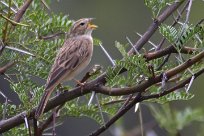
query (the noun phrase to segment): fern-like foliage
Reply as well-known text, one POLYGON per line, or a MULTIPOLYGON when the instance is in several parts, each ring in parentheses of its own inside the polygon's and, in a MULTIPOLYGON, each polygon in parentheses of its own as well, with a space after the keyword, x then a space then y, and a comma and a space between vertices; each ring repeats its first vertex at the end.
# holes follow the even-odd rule
MULTIPOLYGON (((189 100, 193 98, 194 96, 195 95, 191 93, 187 93, 183 90, 180 90, 173 92, 166 95, 165 96, 154 99, 153 99, 147 101, 154 102, 162 104, 173 101, 182 100, 189 100)), ((152 86, 149 91, 150 91, 150 94, 157 94, 161 92, 162 91, 163 91, 161 88, 161 87, 152 86)))
POLYGON ((141 56, 128 56, 121 60, 116 60, 116 67, 112 68, 113 67, 109 67, 107 70, 107 85, 112 87, 115 86, 121 86, 119 87, 130 86, 136 84, 140 81, 138 80, 141 75, 150 76, 150 75, 149 71, 147 67, 147 63, 146 63, 144 58, 141 56), (127 70, 127 74, 125 74, 121 75, 120 72, 122 69, 126 69, 127 70))
POLYGON ((161 10, 169 4, 173 4, 171 3, 175 2, 175 0, 144 0, 145 5, 150 9, 152 13, 154 18, 156 18, 159 14, 161 10))
POLYGON ((199 24, 195 26, 192 25, 185 28, 185 29, 184 31, 183 27, 179 28, 178 30, 175 28, 174 27, 163 24, 164 25, 161 25, 159 30, 162 35, 172 44, 175 45, 176 49, 179 49, 190 40, 194 38, 195 40, 195 37, 198 33, 199 35, 203 34, 204 29, 203 28, 200 24, 199 24))
MULTIPOLYGON (((69 102, 65 104, 65 107, 63 111, 63 114, 67 116, 68 114, 68 116, 77 117, 86 117, 90 118, 94 120, 98 123, 102 125, 103 125, 104 121, 103 123, 103 117, 102 117, 98 106, 94 104, 93 104, 89 106, 86 103, 82 104, 77 104, 76 102, 72 101, 73 102, 69 102)), ((101 109, 103 111, 101 111, 104 115, 106 115, 104 114, 111 115, 113 116, 116 112, 118 108, 116 107, 118 106, 114 106, 112 104, 110 108, 110 106, 102 106, 101 109)))

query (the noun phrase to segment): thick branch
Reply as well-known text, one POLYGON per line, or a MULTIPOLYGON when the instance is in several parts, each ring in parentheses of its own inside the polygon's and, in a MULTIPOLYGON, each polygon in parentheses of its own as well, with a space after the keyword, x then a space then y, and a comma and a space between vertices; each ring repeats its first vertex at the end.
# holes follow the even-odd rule
MULTIPOLYGON (((158 28, 161 23, 163 22, 176 10, 185 0, 180 1, 182 2, 176 2, 170 6, 155 20, 154 21, 150 26, 148 29, 140 39, 135 43, 134 47, 138 50, 140 50, 144 45, 150 38, 158 28)), ((136 53, 135 52, 133 48, 127 53, 132 54, 136 53)))
POLYGON ((25 5, 22 5, 22 6, 18 11, 15 16, 14 21, 16 22, 20 22, 20 20, 23 16, 25 12, 33 0, 25 0, 27 1, 23 4, 25 5))
MULTIPOLYGON (((158 98, 164 96, 178 89, 185 87, 185 85, 189 83, 192 77, 190 77, 182 81, 173 87, 165 91, 159 92, 161 93, 145 96, 144 96, 140 99, 145 100, 149 99, 158 98)), ((201 69, 201 70, 194 74, 193 76, 195 76, 195 79, 199 76, 204 73, 204 69, 201 69)))
MULTIPOLYGON (((145 59, 148 61, 158 58, 159 58, 166 55, 173 53, 178 53, 178 52, 173 45, 168 47, 167 48, 161 49, 157 51, 151 52, 144 55, 145 59)), ((197 51, 199 50, 196 48, 187 47, 183 47, 182 49, 181 47, 180 53, 188 54, 192 54, 197 51)))

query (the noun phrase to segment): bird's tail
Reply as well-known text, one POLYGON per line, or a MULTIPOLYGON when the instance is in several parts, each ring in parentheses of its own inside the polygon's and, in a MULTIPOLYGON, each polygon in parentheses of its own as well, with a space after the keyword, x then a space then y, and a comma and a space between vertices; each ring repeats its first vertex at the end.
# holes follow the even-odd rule
POLYGON ((53 87, 51 88, 46 89, 43 95, 39 104, 35 113, 35 118, 37 119, 43 114, 45 107, 46 106, 50 96, 54 89, 53 87))

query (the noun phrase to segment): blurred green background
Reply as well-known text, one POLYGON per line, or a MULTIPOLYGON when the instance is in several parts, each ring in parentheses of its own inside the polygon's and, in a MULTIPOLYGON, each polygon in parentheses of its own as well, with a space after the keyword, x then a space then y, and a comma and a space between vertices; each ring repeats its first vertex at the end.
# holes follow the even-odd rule
MULTIPOLYGON (((100 27, 95 31, 94 30, 93 36, 102 40, 104 46, 114 59, 118 59, 122 57, 116 48, 115 49, 114 42, 117 41, 123 43, 127 43, 126 36, 134 43, 140 38, 136 34, 136 32, 143 33, 145 32, 152 21, 151 11, 145 6, 143 0, 105 0, 101 1, 97 0, 61 0, 59 1, 53 1, 51 4, 51 9, 57 13, 61 12, 65 14, 69 15, 70 19, 76 20, 80 18, 86 17, 90 17, 97 18, 93 22, 100 27)), ((80 119, 70 118, 66 118, 67 122, 63 126, 58 128, 58 134, 62 136, 69 135, 76 135, 78 136, 87 134, 93 130, 99 127, 92 120, 85 118, 80 119)), ((203 84, 204 76, 201 76, 194 82, 192 87, 190 90, 195 96, 192 100, 186 101, 180 101, 172 102, 171 104, 174 108, 182 110, 186 107, 190 107, 195 108, 204 106, 204 98, 203 84)), ((194 0, 190 15, 190 22, 194 23, 198 22, 201 18, 204 18, 204 2, 201 0, 194 0)), ((128 131, 133 129, 139 125, 138 114, 133 113, 133 110, 132 110, 126 114, 123 120, 123 128, 128 131)), ((105 67, 111 64, 100 48, 101 47, 95 46, 94 54, 90 67, 94 64, 99 64, 105 67)), ((194 123, 181 131, 181 135, 190 136, 195 135, 198 130, 197 127, 198 123, 194 123)), ((154 121, 145 104, 142 104, 142 110, 144 122, 146 123, 154 121)), ((159 128, 157 124, 153 125, 154 129, 157 133, 152 132, 149 136, 164 136, 168 134, 165 131, 159 128)), ((122 129, 116 130, 114 126, 101 135, 108 136, 114 135, 111 133, 117 130, 122 131, 122 129)), ((158 45, 161 37, 158 33, 152 37, 151 41, 158 45)), ((150 45, 146 43, 145 47, 149 47, 150 45)), ((184 17, 181 21, 185 21, 184 17)))

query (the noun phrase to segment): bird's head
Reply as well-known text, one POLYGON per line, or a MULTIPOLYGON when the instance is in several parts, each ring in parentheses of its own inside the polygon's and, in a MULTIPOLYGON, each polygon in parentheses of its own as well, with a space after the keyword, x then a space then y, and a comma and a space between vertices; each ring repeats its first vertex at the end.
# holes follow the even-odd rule
POLYGON ((73 23, 72 27, 70 28, 69 35, 70 37, 82 35, 91 35, 92 31, 97 28, 97 26, 91 23, 93 19, 94 18, 83 18, 81 19, 80 19, 73 23))

